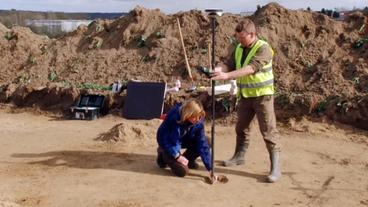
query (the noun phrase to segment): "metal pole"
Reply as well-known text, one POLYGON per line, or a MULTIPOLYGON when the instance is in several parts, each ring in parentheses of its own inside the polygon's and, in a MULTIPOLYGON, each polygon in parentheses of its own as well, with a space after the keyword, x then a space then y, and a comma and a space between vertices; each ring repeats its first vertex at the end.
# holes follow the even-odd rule
MULTIPOLYGON (((215 81, 211 79, 212 105, 212 118, 211 116, 212 121, 211 134, 211 146, 212 150, 211 157, 212 168, 213 168, 211 173, 214 174, 214 169, 215 169, 214 165, 214 161, 215 155, 214 157, 215 147, 215 81)), ((211 64, 213 70, 215 67, 215 38, 216 20, 216 16, 221 16, 222 14, 222 10, 218 9, 207 9, 209 10, 204 10, 209 13, 210 21, 211 19, 212 37, 212 57, 211 64)))
MULTIPOLYGON (((211 135, 212 151, 211 156, 212 154, 212 164, 213 168, 212 173, 214 173, 214 164, 215 138, 215 81, 213 80, 211 81, 212 107, 212 120, 211 135)), ((211 65, 213 70, 215 67, 215 33, 216 21, 215 17, 212 16, 211 18, 212 36, 212 61, 211 65)))

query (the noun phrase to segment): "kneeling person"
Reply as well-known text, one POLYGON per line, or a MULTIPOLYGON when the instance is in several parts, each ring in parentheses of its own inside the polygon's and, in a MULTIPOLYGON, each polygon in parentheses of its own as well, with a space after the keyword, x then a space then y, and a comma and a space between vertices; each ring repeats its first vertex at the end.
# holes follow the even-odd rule
POLYGON ((210 177, 212 180, 212 172, 211 151, 208 139, 205 135, 204 122, 205 113, 202 105, 198 100, 190 99, 182 104, 178 104, 169 111, 165 119, 160 126, 157 132, 158 151, 157 162, 160 168, 164 168, 168 165, 176 176, 183 177, 188 173, 188 168, 193 169, 198 169, 198 164, 194 161, 200 156, 206 168, 210 173, 210 177), (187 149, 182 155, 180 149, 187 149))

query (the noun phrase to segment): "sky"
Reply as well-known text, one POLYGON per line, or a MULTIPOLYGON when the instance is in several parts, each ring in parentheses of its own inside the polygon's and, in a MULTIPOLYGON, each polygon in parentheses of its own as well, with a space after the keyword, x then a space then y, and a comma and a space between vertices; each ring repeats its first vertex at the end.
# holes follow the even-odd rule
POLYGON ((348 9, 368 7, 368 0, 273 0, 275 1, 269 0, 0 0, 0 9, 7 10, 13 9, 20 10, 43 11, 83 12, 128 12, 138 5, 146 8, 153 9, 159 8, 163 12, 169 14, 176 13, 180 11, 187 11, 192 9, 196 9, 200 10, 216 8, 222 9, 226 12, 237 13, 256 10, 257 5, 263 6, 270 2, 276 2, 289 9, 297 9, 310 7, 313 10, 320 10, 323 8, 329 9, 342 8, 348 9))

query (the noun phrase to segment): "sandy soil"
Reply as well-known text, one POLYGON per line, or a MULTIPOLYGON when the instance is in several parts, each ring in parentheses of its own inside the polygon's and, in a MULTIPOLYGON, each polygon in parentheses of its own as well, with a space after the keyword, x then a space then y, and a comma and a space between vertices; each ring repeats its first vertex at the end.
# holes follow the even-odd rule
MULTIPOLYGON (((205 182, 206 172, 201 162, 201 169, 191 171, 189 176, 182 178, 172 176, 169 170, 158 169, 155 164, 155 131, 161 120, 133 121, 110 115, 94 121, 84 121, 64 120, 57 117, 32 114, 28 112, 12 113, 7 109, 0 109, 0 124, 1 128, 0 145, 0 206, 39 206, 43 207, 62 206, 116 207, 135 206, 345 206, 368 206, 368 181, 367 177, 368 165, 368 133, 342 125, 332 125, 328 123, 317 123, 304 120, 289 123, 288 127, 279 127, 283 137, 283 177, 280 183, 270 184, 263 182, 269 166, 265 147, 257 129, 252 138, 251 146, 246 158, 246 165, 228 168, 216 167, 216 173, 228 176, 229 183, 210 185, 205 182), (111 133, 118 125, 121 129, 117 141, 103 141, 104 135, 111 133)), ((232 155, 235 138, 233 126, 216 126, 216 160, 220 161, 232 155)), ((211 129, 209 124, 207 130, 211 129)))

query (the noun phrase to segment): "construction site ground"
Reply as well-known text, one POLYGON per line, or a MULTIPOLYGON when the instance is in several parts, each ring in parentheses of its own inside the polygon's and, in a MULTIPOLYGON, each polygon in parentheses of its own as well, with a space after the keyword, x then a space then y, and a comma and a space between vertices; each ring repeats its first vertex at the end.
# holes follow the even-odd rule
MULTIPOLYGON (((90 207, 181 206, 247 206, 251 207, 278 206, 368 206, 368 10, 355 11, 339 21, 321 13, 305 10, 289 10, 275 3, 271 3, 258 9, 250 18, 257 24, 258 36, 268 41, 275 52, 273 67, 276 88, 275 101, 276 116, 282 137, 282 166, 283 176, 280 182, 273 184, 265 183, 265 177, 270 169, 268 155, 260 134, 257 128, 251 138, 251 144, 246 156, 246 165, 227 168, 219 166, 220 161, 231 157, 234 151, 235 137, 234 125, 236 118, 234 107, 234 98, 224 97, 216 99, 216 118, 215 145, 216 173, 227 176, 230 182, 211 185, 205 181, 207 174, 202 162, 199 170, 190 170, 190 175, 184 178, 173 177, 169 169, 159 169, 155 164, 156 146, 156 131, 162 120, 128 120, 121 117, 127 92, 112 93, 109 87, 117 80, 125 84, 132 79, 153 82, 165 82, 172 88, 178 79, 182 81, 182 91, 165 95, 164 112, 176 103, 195 96, 201 100, 208 114, 211 114, 211 97, 205 93, 196 94, 184 92, 194 83, 198 88, 210 86, 210 80, 198 68, 209 67, 209 53, 208 46, 211 42, 211 25, 207 14, 203 11, 193 10, 167 15, 157 9, 153 10, 137 7, 126 16, 113 20, 97 20, 59 38, 51 38, 33 33, 29 28, 17 26, 10 28, 0 25, 0 207, 23 207, 86 206, 90 207), (83 94, 106 94, 107 115, 93 121, 70 120, 70 109, 83 94), (193 81, 188 76, 178 29, 178 19, 180 23, 193 81)), ((215 53, 215 63, 227 61, 236 45, 233 28, 245 17, 225 12, 217 21, 215 53)), ((211 122, 207 115, 206 130, 210 136, 211 122)))
MULTIPOLYGON (((345 125, 325 123, 317 123, 306 120, 295 122, 288 126, 280 126, 283 147, 282 154, 283 177, 279 183, 271 184, 264 182, 269 168, 268 155, 260 134, 257 129, 251 139, 251 145, 246 157, 246 165, 226 168, 220 166, 219 161, 229 158, 233 153, 235 141, 234 126, 217 126, 215 135, 216 139, 215 146, 216 173, 227 176, 229 180, 227 184, 216 183, 212 186, 204 181, 208 174, 200 160, 200 170, 190 170, 190 174, 184 178, 174 177, 168 169, 159 169, 155 164, 156 148, 155 132, 162 120, 156 119, 147 121, 137 120, 127 120, 117 116, 110 115, 95 121, 64 120, 59 117, 41 115, 28 112, 12 112, 4 107, 0 111, 1 134, 0 139, 0 207, 32 206, 44 207, 57 206, 119 207, 148 206, 304 206, 368 206, 368 181, 367 177, 368 165, 368 133, 345 125), (103 140, 107 135, 118 139, 103 140), (118 125, 119 133, 114 130, 118 125)), ((205 130, 209 132, 210 124, 205 130)))

